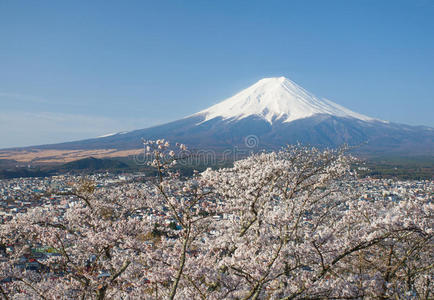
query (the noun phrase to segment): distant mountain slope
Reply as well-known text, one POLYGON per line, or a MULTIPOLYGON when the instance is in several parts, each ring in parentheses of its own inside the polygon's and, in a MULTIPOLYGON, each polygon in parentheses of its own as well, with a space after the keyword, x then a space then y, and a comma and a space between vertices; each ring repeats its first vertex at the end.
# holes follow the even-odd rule
POLYGON ((88 157, 90 158, 86 158, 70 162, 62 165, 61 169, 69 170, 89 170, 96 171, 100 170, 119 169, 127 169, 129 166, 121 161, 112 159, 100 159, 92 157, 88 157))
POLYGON ((108 135, 98 138, 58 144, 30 147, 26 149, 66 149, 70 150, 91 149, 140 149, 142 145, 141 139, 152 139, 163 138, 188 144, 192 149, 217 150, 221 151, 235 146, 259 149, 274 149, 289 144, 299 142, 316 146, 336 147, 345 143, 358 146, 357 151, 366 155, 402 154, 407 155, 434 155, 434 129, 429 127, 398 124, 375 119, 352 111, 328 100, 320 99, 284 77, 262 79, 253 85, 231 97, 207 109, 182 119, 155 127, 108 135), (253 143, 246 144, 246 137, 254 139, 253 143))

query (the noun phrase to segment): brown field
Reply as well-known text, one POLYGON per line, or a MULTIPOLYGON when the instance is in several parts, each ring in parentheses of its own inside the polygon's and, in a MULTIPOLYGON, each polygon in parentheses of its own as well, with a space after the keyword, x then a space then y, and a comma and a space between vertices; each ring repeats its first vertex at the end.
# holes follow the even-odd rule
POLYGON ((114 157, 125 157, 139 154, 143 152, 143 149, 124 150, 110 149, 84 150, 35 150, 32 149, 28 150, 8 150, 0 151, 0 159, 11 159, 20 162, 29 162, 36 164, 65 163, 89 157, 101 158, 114 157))

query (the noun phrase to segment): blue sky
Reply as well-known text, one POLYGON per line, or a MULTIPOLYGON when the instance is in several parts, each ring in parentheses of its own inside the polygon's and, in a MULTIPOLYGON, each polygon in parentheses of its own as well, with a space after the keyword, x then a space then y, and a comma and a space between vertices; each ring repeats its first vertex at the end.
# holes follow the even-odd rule
POLYGON ((286 76, 320 97, 324 97, 360 113, 395 122, 434 126, 434 1, 428 0, 290 1, 96 1, 36 1, 0 0, 0 148, 67 141, 97 136, 112 132, 143 128, 184 117, 219 102, 264 77, 286 76))

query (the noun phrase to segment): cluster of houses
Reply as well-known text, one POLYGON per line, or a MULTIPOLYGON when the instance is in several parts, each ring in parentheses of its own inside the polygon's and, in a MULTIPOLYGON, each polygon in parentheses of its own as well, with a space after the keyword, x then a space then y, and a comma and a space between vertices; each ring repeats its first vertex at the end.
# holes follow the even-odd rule
MULTIPOLYGON (((11 220, 16 213, 24 213, 29 209, 33 207, 49 207, 53 205, 65 205, 69 198, 54 195, 47 192, 54 191, 61 193, 65 193, 71 190, 71 186, 83 178, 81 175, 60 175, 51 177, 35 178, 19 178, 4 180, 0 180, 0 224, 11 220)), ((86 178, 95 182, 98 187, 104 187, 116 183, 123 182, 132 178, 132 175, 116 175, 108 173, 100 173, 86 176, 86 178)))

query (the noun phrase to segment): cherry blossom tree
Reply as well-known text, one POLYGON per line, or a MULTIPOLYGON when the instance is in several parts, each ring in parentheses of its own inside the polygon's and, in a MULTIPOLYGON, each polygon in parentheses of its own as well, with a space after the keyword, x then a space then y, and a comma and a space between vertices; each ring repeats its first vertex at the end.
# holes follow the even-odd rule
POLYGON ((202 175, 224 201, 225 217, 215 223, 215 234, 208 241, 207 261, 217 266, 220 271, 208 284, 215 287, 217 296, 212 294, 212 298, 264 299, 322 298, 358 298, 367 296, 377 298, 395 295, 410 295, 428 299, 432 292, 432 254, 433 205, 425 199, 417 201, 410 199, 397 203, 389 201, 370 202, 359 200, 360 190, 349 166, 351 159, 340 151, 324 151, 297 146, 275 153, 258 154, 236 163, 233 168, 214 171, 208 170, 202 175))
MULTIPOLYGON (((56 193, 72 198, 66 209, 60 210, 55 207, 34 209, 25 214, 21 214, 1 228, 2 243, 15 245, 15 250, 8 261, 2 262, 1 276, 12 279, 12 284, 8 287, 9 293, 2 287, 2 295, 9 299, 8 293, 34 296, 46 299, 63 298, 80 298, 85 299, 93 297, 97 299, 129 297, 148 297, 173 299, 177 293, 181 293, 179 287, 181 281, 187 281, 189 286, 195 286, 189 279, 188 273, 192 266, 186 264, 186 256, 199 251, 196 243, 201 234, 207 230, 207 218, 211 217, 215 201, 209 202, 208 192, 202 191, 197 176, 189 179, 180 179, 179 174, 168 171, 176 163, 174 150, 168 151, 168 158, 163 159, 162 153, 168 149, 169 145, 165 140, 145 143, 151 158, 149 164, 157 169, 157 177, 144 183, 132 183, 113 187, 109 189, 95 189, 93 182, 83 181, 75 185, 70 193, 56 193), (56 250, 56 255, 39 262, 42 267, 39 272, 24 270, 16 267, 24 255, 30 253, 30 248, 42 245, 56 250)), ((185 145, 179 145, 178 150, 185 150, 185 145)))
POLYGON ((148 165, 155 169, 155 176, 143 182, 133 182, 97 189, 94 183, 86 180, 76 183, 68 193, 51 192, 68 199, 67 205, 36 208, 24 214, 20 214, 0 228, 1 244, 13 244, 15 248, 6 260, 0 262, 0 279, 7 283, 0 283, 0 293, 4 299, 26 298, 59 299, 65 298, 98 299, 304 299, 409 298, 428 299, 432 297, 433 239, 433 199, 415 198, 405 194, 398 203, 384 199, 374 201, 361 199, 362 188, 350 166, 354 159, 346 155, 344 150, 322 150, 299 146, 291 146, 276 152, 255 154, 234 163, 233 167, 196 173, 190 178, 181 177, 176 170, 177 163, 185 157, 186 146, 178 144, 172 147, 166 140, 144 141, 148 165), (37 247, 52 248, 53 255, 39 259, 40 269, 36 271, 20 268, 20 260, 37 247))

